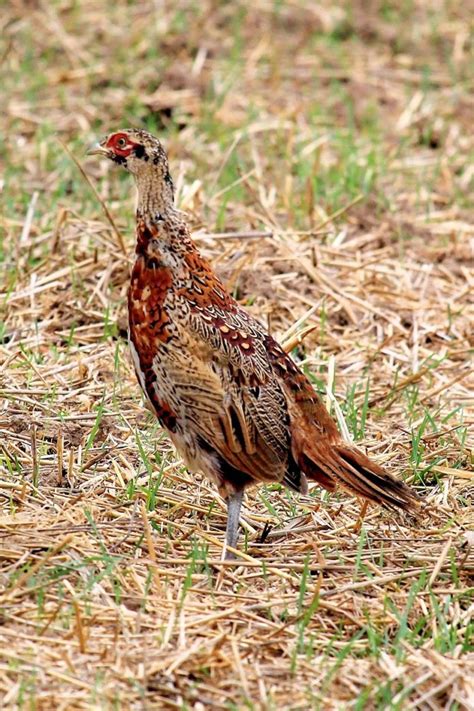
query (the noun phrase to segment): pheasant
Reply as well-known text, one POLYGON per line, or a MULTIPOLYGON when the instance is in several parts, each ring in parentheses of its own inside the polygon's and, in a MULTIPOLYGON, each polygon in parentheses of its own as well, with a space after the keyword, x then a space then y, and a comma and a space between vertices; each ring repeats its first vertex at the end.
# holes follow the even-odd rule
POLYGON ((139 382, 154 412, 190 471, 201 472, 217 485, 220 494, 227 502, 228 511, 224 555, 230 559, 237 545, 240 513, 244 490, 255 483, 280 482, 296 492, 308 493, 308 479, 331 491, 340 486, 356 495, 390 508, 415 509, 419 503, 415 493, 356 448, 342 440, 336 425, 305 375, 263 326, 231 296, 193 242, 182 212, 174 207, 174 190, 166 153, 159 140, 143 130, 126 129, 109 135, 88 152, 106 157, 125 168, 134 176, 138 192, 136 219, 136 258, 131 274, 128 298, 130 349, 139 382))

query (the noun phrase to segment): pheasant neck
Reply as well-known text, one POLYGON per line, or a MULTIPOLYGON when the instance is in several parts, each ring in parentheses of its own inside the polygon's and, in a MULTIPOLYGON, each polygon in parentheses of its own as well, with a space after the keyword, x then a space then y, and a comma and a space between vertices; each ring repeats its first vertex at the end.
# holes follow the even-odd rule
POLYGON ((152 220, 156 219, 155 215, 163 215, 175 211, 174 204, 174 189, 172 180, 168 172, 162 173, 155 166, 150 166, 148 170, 144 170, 143 172, 136 176, 136 182, 138 193, 137 212, 143 216, 152 220))

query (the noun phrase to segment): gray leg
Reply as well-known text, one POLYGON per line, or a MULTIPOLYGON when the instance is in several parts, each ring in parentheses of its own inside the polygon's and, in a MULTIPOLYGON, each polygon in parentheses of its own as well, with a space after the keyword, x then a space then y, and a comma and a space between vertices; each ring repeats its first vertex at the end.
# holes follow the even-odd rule
POLYGON ((234 494, 227 499, 228 513, 226 532, 226 545, 224 549, 225 553, 224 559, 232 559, 236 556, 231 552, 227 550, 227 546, 234 548, 236 547, 239 533, 239 524, 240 512, 243 499, 243 491, 234 494))

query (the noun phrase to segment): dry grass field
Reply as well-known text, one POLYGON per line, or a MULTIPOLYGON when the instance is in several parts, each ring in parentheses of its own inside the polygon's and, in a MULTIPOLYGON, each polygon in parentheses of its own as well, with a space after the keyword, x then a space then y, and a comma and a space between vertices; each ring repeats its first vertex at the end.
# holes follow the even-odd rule
POLYGON ((11 0, 0 5, 0 706, 5 709, 259 709, 379 709, 463 710, 474 709, 473 469, 474 382, 472 377, 474 182, 472 4, 423 0, 258 0, 227 3, 216 0, 11 0), (106 162, 84 156, 88 145, 108 131, 130 126, 147 128, 162 138, 169 152, 180 207, 187 212, 197 241, 237 298, 271 329, 303 366, 346 435, 418 491, 426 504, 419 518, 370 507, 361 519, 359 502, 343 492, 331 496, 317 488, 301 499, 276 484, 248 493, 239 560, 221 563, 226 508, 210 484, 187 472, 141 397, 126 346, 126 289, 134 242, 134 191, 130 177, 106 162))

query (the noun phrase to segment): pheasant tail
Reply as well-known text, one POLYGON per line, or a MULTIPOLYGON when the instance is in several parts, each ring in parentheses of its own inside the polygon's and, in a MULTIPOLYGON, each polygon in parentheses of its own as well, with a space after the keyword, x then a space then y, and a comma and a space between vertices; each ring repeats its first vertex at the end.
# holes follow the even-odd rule
POLYGON ((316 482, 332 492, 338 485, 354 494, 368 499, 389 508, 399 508, 409 511, 416 510, 420 504, 410 488, 400 480, 394 478, 380 466, 366 456, 363 452, 341 440, 331 442, 323 441, 319 443, 305 439, 298 444, 302 448, 297 455, 299 465, 309 479, 316 482))

